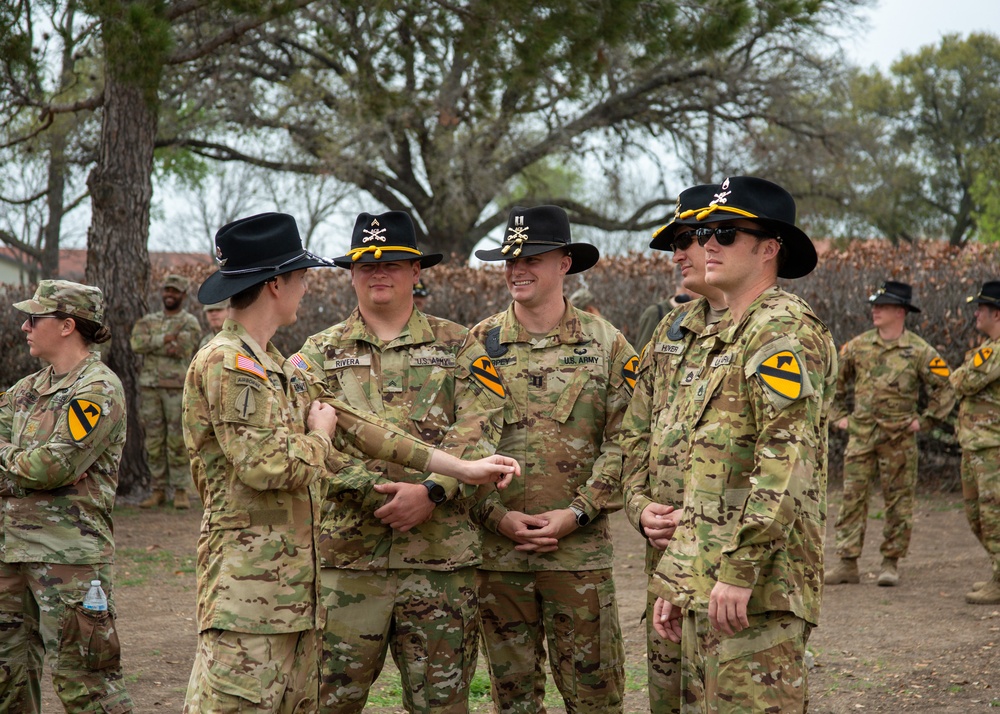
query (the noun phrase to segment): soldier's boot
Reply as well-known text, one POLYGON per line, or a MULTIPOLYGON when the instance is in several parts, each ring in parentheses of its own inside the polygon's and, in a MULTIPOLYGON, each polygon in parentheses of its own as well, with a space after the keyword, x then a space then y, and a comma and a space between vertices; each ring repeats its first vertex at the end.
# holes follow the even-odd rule
POLYGON ((1000 604, 1000 582, 995 581, 987 581, 982 588, 974 590, 966 594, 965 598, 967 603, 974 604, 1000 604))
POLYGON ((161 505, 167 500, 164 491, 161 489, 154 489, 148 498, 141 502, 140 501, 139 507, 143 509, 152 508, 161 505))
POLYGON ((972 592, 977 591, 982 589, 988 585, 992 581, 975 581, 972 586, 972 592))
POLYGON ((896 558, 883 558, 881 569, 877 579, 877 585, 891 587, 897 585, 899 581, 899 577, 896 558))
POLYGON ((190 508, 190 502, 187 493, 184 489, 176 489, 174 493, 174 508, 177 510, 186 510, 190 508))
POLYGON ((860 578, 858 568, 857 558, 841 558, 835 567, 826 571, 824 581, 827 585, 838 584, 856 584, 860 582, 860 578))

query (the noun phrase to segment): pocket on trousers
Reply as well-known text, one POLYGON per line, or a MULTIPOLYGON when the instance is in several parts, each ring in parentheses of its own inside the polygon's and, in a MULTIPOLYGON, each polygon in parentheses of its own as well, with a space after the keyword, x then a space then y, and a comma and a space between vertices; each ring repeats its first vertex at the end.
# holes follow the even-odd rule
POLYGON ((109 611, 99 612, 88 611, 77 605, 67 609, 61 636, 59 660, 60 669, 65 670, 80 669, 88 671, 100 671, 106 669, 116 669, 120 667, 121 659, 120 644, 113 617, 109 611))
POLYGON ((224 662, 212 659, 207 669, 206 676, 208 685, 217 692, 248 701, 258 705, 262 701, 261 681, 257 678, 238 671, 224 662))

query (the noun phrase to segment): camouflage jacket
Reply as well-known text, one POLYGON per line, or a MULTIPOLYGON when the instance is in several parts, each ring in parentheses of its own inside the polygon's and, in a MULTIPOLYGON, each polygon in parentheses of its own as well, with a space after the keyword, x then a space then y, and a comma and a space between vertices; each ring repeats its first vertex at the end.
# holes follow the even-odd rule
MULTIPOLYGON (((640 517, 644 509, 653 502, 682 508, 686 464, 678 459, 679 453, 664 447, 663 438, 669 427, 683 412, 683 407, 706 364, 707 347, 713 342, 704 338, 715 334, 719 322, 708 324, 709 306, 704 297, 669 311, 652 334, 647 347, 643 350, 635 390, 623 422, 621 442, 624 457, 623 476, 623 491, 626 513, 633 526, 641 532, 640 517)), ((646 572, 652 574, 662 552, 647 544, 646 555, 646 572)))
POLYGON ((837 357, 831 334, 802 300, 774 286, 755 299, 737 325, 724 316, 716 335, 709 338, 708 360, 678 418, 667 427, 662 448, 676 450, 679 463, 686 472, 683 516, 651 580, 650 591, 685 609, 707 611, 710 593, 717 581, 752 589, 747 612, 789 611, 813 624, 818 622, 822 591, 824 541, 826 520, 828 409, 836 381, 837 357))
POLYGON ((981 346, 968 352, 963 363, 950 377, 951 384, 960 399, 959 406, 958 434, 959 442, 963 450, 972 450, 1000 447, 1000 339, 985 341, 981 346))
MULTIPOLYGON (((459 458, 476 459, 493 454, 502 429, 503 387, 481 345, 461 325, 414 310, 399 337, 386 344, 370 331, 357 308, 345 321, 309 338, 300 353, 311 369, 323 374, 330 392, 360 411, 375 414, 459 458)), ((395 464, 372 460, 359 462, 329 475, 321 523, 320 556, 322 566, 355 569, 416 568, 447 570, 479 564, 481 557, 480 535, 470 516, 475 489, 443 476, 405 469, 395 464), (430 519, 406 532, 395 531, 372 514, 387 498, 372 489, 377 482, 421 483, 429 478, 444 486, 448 499, 435 507, 430 519)))
POLYGON ((888 342, 879 337, 877 330, 870 330, 850 340, 841 347, 839 372, 836 392, 830 418, 835 423, 848 416, 850 438, 864 442, 871 438, 877 426, 889 432, 905 431, 913 418, 919 418, 922 429, 930 429, 934 420, 945 421, 954 407, 955 397, 948 380, 950 370, 937 351, 914 333, 906 329, 898 339, 888 342), (923 413, 917 413, 921 384, 927 389, 929 401, 923 413), (853 412, 848 413, 847 397, 853 384, 853 412))
POLYGON ((101 360, 96 349, 65 375, 55 375, 51 366, 21 380, 0 397, 0 493, 7 494, 0 497, 0 562, 43 562, 67 564, 112 564, 114 553, 112 514, 118 480, 118 468, 126 438, 125 400, 120 380, 101 360))
POLYGON ((607 513, 621 507, 621 450, 617 440, 633 387, 638 359, 623 335, 605 320, 567 305, 562 321, 547 337, 535 340, 515 318, 513 306, 473 327, 473 334, 482 341, 507 390, 503 433, 497 452, 518 459, 523 475, 503 491, 491 491, 477 507, 477 515, 485 526, 482 567, 487 570, 525 572, 547 570, 588 570, 612 567, 613 552, 607 513), (513 542, 498 533, 499 523, 510 509, 533 515, 573 506, 584 512, 591 522, 560 540, 558 551, 540 554, 515 551, 513 542))
POLYGON ((143 387, 180 388, 184 386, 185 375, 189 364, 201 341, 201 327, 196 317, 183 310, 170 317, 161 311, 145 315, 135 323, 130 339, 132 351, 142 356, 143 362, 139 383, 143 387), (163 342, 167 335, 174 335, 174 340, 168 343, 163 342))
MULTIPOLYGON (((315 392, 293 361, 286 361, 270 343, 261 349, 238 322, 227 319, 220 333, 196 355, 187 374, 184 390, 183 427, 194 481, 205 507, 198 547, 198 631, 214 628, 262 634, 300 631, 321 625, 316 606, 318 585, 316 554, 321 478, 333 462, 341 458, 324 431, 306 431, 306 415, 315 392)), ((399 460, 418 469, 426 466, 431 451, 419 441, 342 409, 343 404, 330 400, 338 409, 337 445, 352 449, 359 445, 376 457, 399 460)))

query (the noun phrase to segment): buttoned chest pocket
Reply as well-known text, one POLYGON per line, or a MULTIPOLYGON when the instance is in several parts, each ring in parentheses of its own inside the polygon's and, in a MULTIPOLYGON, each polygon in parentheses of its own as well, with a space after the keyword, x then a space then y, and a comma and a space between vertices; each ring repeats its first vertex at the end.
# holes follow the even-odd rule
POLYGON ((550 393, 559 394, 550 413, 550 418, 557 423, 565 424, 573 413, 585 389, 597 400, 603 405, 607 387, 606 380, 600 380, 603 384, 587 370, 577 368, 573 369, 564 368, 553 372, 548 376, 550 393))
POLYGON ((439 367, 425 368, 411 368, 412 387, 419 387, 412 398, 410 417, 424 440, 436 441, 454 420, 454 378, 451 370, 439 367))

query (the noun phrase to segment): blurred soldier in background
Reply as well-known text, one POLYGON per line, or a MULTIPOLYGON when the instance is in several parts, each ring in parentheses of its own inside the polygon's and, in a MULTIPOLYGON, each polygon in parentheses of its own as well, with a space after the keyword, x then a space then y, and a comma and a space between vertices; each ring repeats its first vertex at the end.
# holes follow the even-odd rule
POLYGON ((226 300, 218 303, 214 303, 203 306, 203 311, 209 324, 210 332, 204 335, 199 346, 199 349, 207 344, 214 336, 220 332, 228 314, 229 302, 230 301, 226 300))
POLYGON ((425 312, 430 299, 430 290, 422 280, 418 280, 414 285, 412 291, 413 301, 413 305, 418 311, 425 312))
POLYGON ((135 323, 130 340, 133 351, 143 357, 139 381, 140 389, 140 417, 145 431, 145 444, 152 481, 152 494, 138 505, 143 509, 165 504, 168 489, 173 488, 175 509, 189 509, 190 472, 181 429, 182 391, 185 375, 193 355, 201 340, 201 328, 197 319, 183 308, 189 281, 181 275, 167 275, 160 291, 164 310, 145 315, 135 323))
POLYGON ((877 581, 880 586, 895 586, 899 581, 898 560, 906 556, 911 537, 918 464, 917 431, 930 429, 936 422, 945 422, 956 401, 948 380, 950 370, 937 351, 905 326, 906 314, 921 310, 912 304, 912 288, 909 284, 887 280, 871 298, 873 328, 842 345, 837 389, 830 419, 835 427, 848 432, 848 443, 844 456, 843 503, 835 526, 839 562, 827 571, 826 584, 859 583, 858 559, 862 552, 868 513, 869 494, 876 477, 880 480, 885 506, 881 567, 877 581), (922 414, 917 411, 922 386, 928 393, 928 405, 922 414), (853 411, 848 412, 848 395, 853 391, 853 411))
POLYGON ((966 514, 973 532, 988 553, 992 567, 990 580, 975 583, 972 591, 966 594, 966 601, 972 604, 1000 604, 1000 281, 987 281, 976 296, 970 296, 966 301, 975 304, 975 328, 987 338, 979 347, 968 352, 964 362, 951 376, 951 383, 960 400, 959 407, 958 436, 962 451, 961 475, 966 514))
MULTIPOLYGON (((390 649, 403 681, 403 706, 410 712, 467 712, 469 688, 476 667, 478 604, 475 567, 481 562, 481 535, 470 517, 477 490, 436 474, 406 469, 380 461, 359 462, 328 476, 320 535, 321 593, 327 612, 320 667, 320 712, 343 714, 362 711, 390 649)), ((333 262, 349 270, 359 306, 345 321, 309 338, 300 353, 334 395, 363 413, 371 413, 463 459, 493 455, 502 430, 503 387, 483 348, 463 326, 413 309, 422 271, 441 262, 442 254, 424 254, 418 249, 411 216, 394 211, 376 215, 363 213, 357 218, 350 251, 333 262)))
POLYGON ((572 242, 566 211, 554 206, 512 209, 502 247, 475 253, 485 261, 505 261, 506 286, 514 300, 508 309, 481 322, 472 331, 482 341, 508 392, 499 452, 517 457, 524 476, 503 493, 490 493, 478 507, 485 528, 480 579, 480 604, 483 638, 491 674, 493 699, 501 714, 528 714, 544 710, 544 653, 547 648, 550 668, 568 711, 598 714, 621 712, 624 687, 624 652, 612 575, 613 551, 607 513, 621 507, 621 452, 617 438, 634 383, 637 358, 622 334, 605 320, 571 306, 563 296, 565 276, 589 269, 600 259, 595 246, 572 242))
POLYGON ((569 301, 572 306, 578 309, 593 315, 601 316, 601 313, 596 304, 596 297, 588 288, 582 287, 577 290, 570 296, 569 301))

